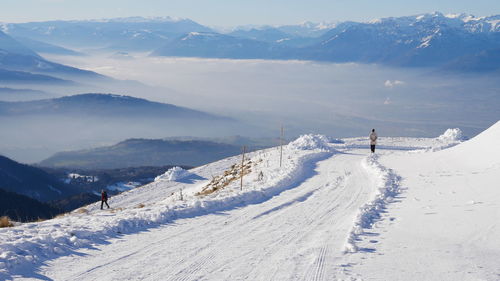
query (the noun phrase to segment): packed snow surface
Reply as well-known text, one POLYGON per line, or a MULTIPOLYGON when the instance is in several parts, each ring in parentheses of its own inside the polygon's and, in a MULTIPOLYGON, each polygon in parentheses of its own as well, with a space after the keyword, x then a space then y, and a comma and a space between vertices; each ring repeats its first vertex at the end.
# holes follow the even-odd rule
POLYGON ((111 209, 100 210, 100 203, 92 204, 55 219, 0 229, 0 279, 39 280, 345 280, 500 280, 500 210, 498 180, 500 172, 500 122, 473 139, 462 142, 459 130, 453 129, 434 139, 418 138, 385 138, 380 131, 376 154, 369 153, 367 137, 338 140, 318 135, 305 135, 283 147, 283 160, 280 168, 280 147, 273 148, 229 158, 187 171, 175 167, 156 178, 153 183, 127 191, 110 199, 111 209))

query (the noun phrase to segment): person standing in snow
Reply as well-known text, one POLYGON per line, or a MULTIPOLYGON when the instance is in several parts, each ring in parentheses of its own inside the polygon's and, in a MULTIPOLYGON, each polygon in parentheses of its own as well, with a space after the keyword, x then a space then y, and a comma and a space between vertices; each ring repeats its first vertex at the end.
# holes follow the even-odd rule
POLYGON ((375 133, 375 129, 372 129, 372 131, 369 136, 370 142, 371 152, 374 153, 375 153, 375 151, 376 141, 378 137, 376 131, 375 133))
POLYGON ((107 202, 108 198, 107 192, 104 190, 102 190, 101 195, 101 211, 103 208, 104 202, 109 210, 109 208, 110 208, 107 202))

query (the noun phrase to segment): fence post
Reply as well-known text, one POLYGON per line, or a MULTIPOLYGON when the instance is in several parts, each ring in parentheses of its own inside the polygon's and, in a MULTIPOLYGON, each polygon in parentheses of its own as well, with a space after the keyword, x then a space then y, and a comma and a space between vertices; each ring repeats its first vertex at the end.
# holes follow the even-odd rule
POLYGON ((246 148, 246 146, 243 146, 242 160, 241 167, 241 171, 240 186, 240 190, 242 190, 243 184, 244 167, 244 163, 246 148))
POLYGON ((284 130, 283 126, 281 126, 280 141, 280 169, 282 166, 282 162, 283 148, 283 144, 284 130))

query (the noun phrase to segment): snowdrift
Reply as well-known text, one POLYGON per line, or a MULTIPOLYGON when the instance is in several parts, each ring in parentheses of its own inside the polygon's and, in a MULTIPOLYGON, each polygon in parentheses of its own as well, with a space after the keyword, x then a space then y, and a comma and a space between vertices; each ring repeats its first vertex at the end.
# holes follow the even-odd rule
POLYGON ((436 138, 440 141, 443 142, 458 142, 463 140, 462 131, 458 128, 455 128, 451 129, 447 129, 443 134, 436 138))
POLYGON ((296 139, 295 141, 291 142, 287 145, 289 149, 300 150, 315 150, 332 151, 332 147, 328 144, 332 141, 327 137, 323 135, 303 135, 296 139))
POLYGON ((170 169, 163 174, 155 178, 154 181, 177 181, 183 179, 192 175, 189 171, 183 169, 183 168, 177 166, 170 169))
POLYGON ((364 159, 362 165, 376 180, 375 192, 373 199, 362 206, 353 224, 353 227, 349 234, 344 251, 347 253, 354 253, 358 251, 358 247, 355 242, 359 240, 359 236, 367 229, 371 228, 374 223, 381 218, 381 214, 385 211, 387 204, 391 203, 400 192, 400 181, 401 179, 394 171, 383 166, 379 163, 377 154, 373 154, 364 159))
POLYGON ((451 157, 450 161, 456 161, 470 167, 481 168, 486 168, 495 165, 499 165, 500 161, 500 120, 492 126, 475 137, 456 146, 442 152, 443 157, 451 157))

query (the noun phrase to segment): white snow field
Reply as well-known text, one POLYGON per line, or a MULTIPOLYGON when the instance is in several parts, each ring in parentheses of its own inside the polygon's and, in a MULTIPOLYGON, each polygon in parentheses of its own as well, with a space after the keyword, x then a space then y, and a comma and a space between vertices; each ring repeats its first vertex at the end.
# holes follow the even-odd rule
POLYGON ((280 168, 279 147, 246 154, 243 166, 240 155, 187 171, 177 167, 157 177, 153 183, 127 191, 110 199, 111 209, 100 210, 100 204, 96 203, 51 220, 0 229, 0 280, 368 280, 500 280, 500 121, 469 141, 462 141, 459 129, 451 129, 436 138, 380 138, 376 154, 369 153, 366 137, 339 140, 318 135, 305 135, 283 148, 283 162, 280 168), (240 188, 242 171, 244 185, 240 188))

